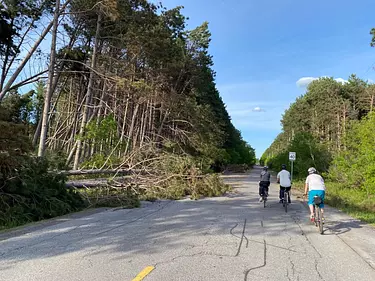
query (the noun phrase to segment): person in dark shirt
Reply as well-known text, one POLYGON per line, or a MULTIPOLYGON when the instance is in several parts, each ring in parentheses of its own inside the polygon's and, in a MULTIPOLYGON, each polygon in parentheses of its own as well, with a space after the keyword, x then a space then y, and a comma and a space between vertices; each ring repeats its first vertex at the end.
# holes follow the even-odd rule
POLYGON ((262 171, 260 175, 259 190, 260 199, 259 200, 261 203, 263 200, 263 195, 264 193, 267 197, 268 195, 268 194, 270 183, 270 178, 271 176, 269 172, 268 171, 268 167, 266 166, 264 166, 262 171))

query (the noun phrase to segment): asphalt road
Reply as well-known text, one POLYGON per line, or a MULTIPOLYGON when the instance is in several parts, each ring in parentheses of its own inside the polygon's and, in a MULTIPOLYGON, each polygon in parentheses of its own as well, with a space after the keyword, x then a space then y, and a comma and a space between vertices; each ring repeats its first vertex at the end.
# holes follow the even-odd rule
POLYGON ((373 228, 359 222, 333 209, 328 209, 324 236, 320 235, 315 226, 309 223, 306 206, 295 198, 287 214, 278 202, 276 184, 272 184, 267 208, 258 202, 257 185, 259 169, 255 169, 248 175, 226 176, 224 180, 236 187, 235 192, 223 197, 199 200, 165 201, 144 204, 142 208, 130 210, 120 209, 99 210, 93 213, 83 213, 51 221, 0 235, 0 281, 65 280, 132 281, 141 271, 149 266, 153 269, 143 280, 150 281, 179 280, 183 281, 224 280, 362 280, 375 280, 375 232, 373 228))

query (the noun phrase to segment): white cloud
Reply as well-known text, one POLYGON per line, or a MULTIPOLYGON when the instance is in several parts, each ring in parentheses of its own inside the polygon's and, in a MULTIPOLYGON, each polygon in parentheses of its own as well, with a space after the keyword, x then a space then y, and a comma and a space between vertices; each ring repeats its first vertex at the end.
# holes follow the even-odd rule
POLYGON ((259 107, 255 107, 255 109, 254 107, 252 111, 255 112, 264 112, 265 110, 259 107))
MULTIPOLYGON (((318 78, 329 77, 327 76, 322 76, 320 77, 301 77, 296 83, 298 87, 306 87, 312 82, 315 80, 320 79, 318 78)), ((342 78, 336 78, 335 81, 336 81, 343 84, 348 82, 348 81, 342 78)))
POLYGON ((296 83, 298 87, 305 87, 309 85, 309 84, 315 80, 319 79, 315 77, 303 77, 299 79, 296 83))
POLYGON ((338 78, 334 80, 336 81, 343 84, 347 83, 348 81, 342 78, 338 78))

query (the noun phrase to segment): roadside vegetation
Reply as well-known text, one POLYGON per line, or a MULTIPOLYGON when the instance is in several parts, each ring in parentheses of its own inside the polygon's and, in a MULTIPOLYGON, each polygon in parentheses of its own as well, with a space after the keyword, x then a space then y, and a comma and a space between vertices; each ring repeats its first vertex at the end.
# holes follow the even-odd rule
POLYGON ((223 171, 229 165, 251 167, 255 162, 255 150, 242 139, 240 132, 234 127, 216 86, 212 58, 208 51, 211 36, 207 22, 191 30, 186 29, 186 19, 180 7, 170 9, 146 1, 106 0, 15 1, 4 0, 0 5, 0 229, 57 216, 89 207, 107 206, 138 207, 140 200, 154 200, 160 198, 178 199, 188 196, 195 200, 203 196, 219 196, 229 189, 215 173, 223 171), (84 181, 104 178, 106 182, 98 184, 84 181), (79 187, 72 184, 68 187, 65 183, 81 179, 79 187), (94 174, 76 173, 81 170, 100 171, 94 174), (119 170, 127 172, 125 176, 116 175, 119 170))
MULTIPOLYGON (((330 206, 338 208, 366 222, 375 223, 375 114, 374 110, 375 102, 375 86, 374 82, 365 81, 353 74, 344 82, 329 78, 321 78, 314 81, 308 86, 306 93, 297 99, 284 114, 281 121, 283 129, 272 144, 265 152, 261 158, 261 163, 265 163, 276 170, 284 163, 289 163, 288 156, 289 151, 296 152, 297 158, 294 164, 294 174, 296 186, 304 184, 297 181, 306 177, 308 167, 315 166, 325 179, 327 184, 327 202, 330 206)), ((371 41, 371 46, 375 45, 375 37, 371 41)), ((375 36, 375 28, 370 33, 375 36)))
MULTIPOLYGON (((364 222, 371 224, 375 226, 375 199, 373 195, 368 197, 366 193, 359 189, 344 188, 338 183, 330 181, 326 182, 327 188, 326 199, 326 203, 330 206, 338 209, 364 222)), ((293 183, 293 189, 298 190, 302 194, 304 191, 304 181, 298 180, 293 183)))

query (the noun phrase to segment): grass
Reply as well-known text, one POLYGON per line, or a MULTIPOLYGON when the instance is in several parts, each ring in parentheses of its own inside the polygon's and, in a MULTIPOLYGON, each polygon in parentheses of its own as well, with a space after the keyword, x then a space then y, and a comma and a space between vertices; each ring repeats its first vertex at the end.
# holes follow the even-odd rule
MULTIPOLYGON (((353 217, 370 224, 375 225, 375 195, 368 195, 367 192, 361 189, 357 189, 342 187, 340 184, 332 182, 326 182, 326 198, 325 203, 330 206, 338 209, 348 214, 353 217)), ((298 181, 294 183, 292 187, 302 192, 304 191, 304 181, 298 181)))

